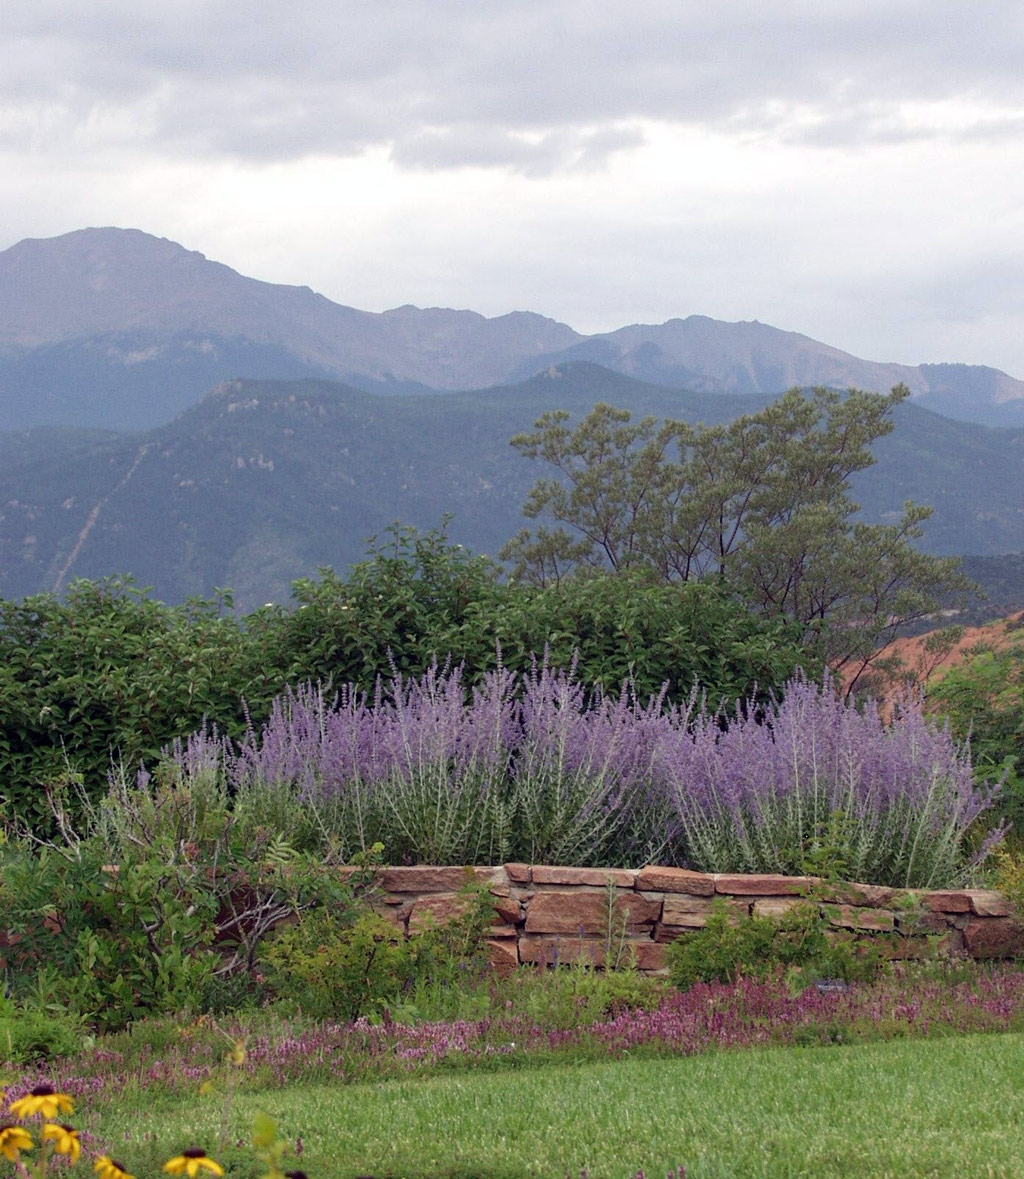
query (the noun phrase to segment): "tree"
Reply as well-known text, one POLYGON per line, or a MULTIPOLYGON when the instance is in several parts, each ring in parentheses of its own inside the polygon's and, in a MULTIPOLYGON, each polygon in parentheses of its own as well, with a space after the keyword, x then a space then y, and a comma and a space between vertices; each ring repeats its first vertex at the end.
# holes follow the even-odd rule
POLYGON ((642 570, 658 581, 717 580, 759 614, 791 620, 803 627, 803 643, 854 681, 901 625, 935 610, 944 597, 966 593, 970 583, 957 571, 958 559, 929 557, 913 547, 931 510, 908 502, 896 523, 871 525, 855 520, 858 505, 850 498, 850 476, 872 465, 871 443, 892 431, 891 410, 910 394, 904 385, 885 395, 853 390, 844 395, 826 389, 792 390, 761 411, 713 428, 648 417, 634 424, 628 411, 600 404, 573 430, 564 411, 548 413, 511 443, 523 456, 553 465, 560 476, 537 481, 523 506, 528 519, 552 518, 557 524, 522 530, 501 550, 517 577, 545 584, 602 570, 642 570))

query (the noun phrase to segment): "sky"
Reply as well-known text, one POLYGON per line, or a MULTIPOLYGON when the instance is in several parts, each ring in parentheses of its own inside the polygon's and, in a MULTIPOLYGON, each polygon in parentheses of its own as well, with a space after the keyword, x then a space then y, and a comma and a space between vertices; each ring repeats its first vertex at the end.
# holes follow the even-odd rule
POLYGON ((1024 8, 1018 0, 700 0, 273 0, 5 0, 0 31, 0 248, 89 226, 131 226, 181 243, 254 278, 313 287, 337 302, 374 311, 405 304, 470 308, 489 316, 531 309, 588 333, 696 314, 727 320, 761 320, 878 361, 987 363, 1024 379, 1024 8))

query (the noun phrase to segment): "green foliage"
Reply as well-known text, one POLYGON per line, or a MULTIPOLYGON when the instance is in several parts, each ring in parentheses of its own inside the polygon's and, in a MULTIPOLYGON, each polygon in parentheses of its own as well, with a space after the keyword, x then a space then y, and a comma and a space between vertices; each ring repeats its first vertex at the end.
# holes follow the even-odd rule
POLYGON ((561 1029, 570 1029, 609 1018, 628 1010, 654 1011, 666 995, 664 979, 641 974, 633 968, 598 970, 583 962, 570 965, 559 965, 555 969, 530 977, 528 983, 517 979, 516 1005, 532 1019, 545 1026, 561 1029))
POLYGON ((515 564, 517 574, 546 585, 578 571, 644 569, 659 581, 723 580, 750 608, 769 617, 790 619, 800 626, 804 642, 834 667, 868 665, 877 646, 903 623, 936 609, 937 595, 967 590, 954 560, 928 557, 912 547, 930 510, 909 503, 897 524, 873 525, 853 522, 857 506, 849 496, 850 477, 873 463, 870 444, 892 430, 891 410, 910 395, 901 385, 885 396, 851 390, 845 397, 821 388, 807 396, 796 388, 762 410, 722 426, 706 427, 648 417, 634 424, 629 413, 601 403, 572 431, 565 412, 548 413, 511 442, 524 456, 553 465, 558 475, 536 482, 523 509, 528 518, 554 519, 558 526, 521 531, 500 554, 515 564))
POLYGON ((292 584, 297 608, 280 627, 281 661, 289 681, 308 680, 369 686, 390 668, 401 674, 419 674, 435 660, 461 660, 463 653, 456 640, 470 604, 482 604, 484 611, 499 593, 497 585, 498 568, 486 558, 474 555, 447 539, 445 524, 422 535, 414 529, 393 525, 387 532, 390 541, 371 540, 370 557, 353 568, 346 582, 329 569, 321 569, 319 580, 303 579, 292 584))
POLYGON ((801 630, 784 619, 757 617, 715 584, 660 584, 641 571, 576 579, 548 586, 499 581, 495 565, 449 542, 444 528, 423 534, 395 527, 389 548, 380 547, 343 582, 331 570, 322 570, 320 580, 295 583, 296 611, 276 623, 278 648, 269 650, 270 662, 285 667, 289 680, 319 680, 371 689, 377 677, 391 669, 408 676, 422 673, 434 660, 464 665, 464 681, 471 685, 500 662, 510 670, 525 671, 545 653, 551 667, 575 666, 579 681, 614 691, 631 679, 641 699, 667 688, 670 697, 687 697, 696 685, 707 694, 711 707, 781 687, 801 663, 810 675, 821 668, 800 644, 801 630))
MULTIPOLYGON (((686 697, 698 684, 712 707, 780 687, 800 664, 813 673, 797 629, 783 620, 756 617, 716 585, 660 585, 641 574, 626 573, 545 587, 499 581, 497 566, 449 541, 445 526, 423 534, 395 525, 345 581, 326 568, 317 579, 294 583, 295 609, 263 608, 239 619, 231 614, 229 595, 172 608, 153 600, 129 578, 74 582, 62 598, 43 594, 17 603, 0 601, 0 775, 7 813, 40 834, 52 830, 52 794, 95 801, 103 794, 113 764, 132 774, 142 764, 152 765, 173 741, 207 724, 231 738, 266 719, 272 699, 289 684, 320 681, 372 690, 376 679, 393 671, 416 677, 436 662, 464 664, 464 681, 472 685, 501 661, 512 670, 525 671, 547 651, 550 666, 576 665, 579 679, 615 692, 629 678, 642 698, 668 687, 669 696, 686 697)), ((299 816, 263 816, 296 825, 299 816)))
POLYGON ((998 650, 980 647, 964 662, 946 672, 938 682, 928 686, 928 704, 930 709, 946 716, 956 738, 970 741, 972 761, 980 777, 991 779, 1004 773, 1004 786, 995 799, 992 816, 994 822, 1005 821, 1011 823, 1011 836, 1018 841, 1024 839, 1024 637, 1021 641, 998 650))
POLYGON ((997 868, 994 885, 1013 906, 1019 916, 1024 917, 1024 855, 1003 850, 997 853, 997 868))
POLYGON ((0 1004, 0 1059, 9 1064, 28 1064, 72 1055, 82 1048, 85 1038, 80 1024, 64 1012, 43 1010, 30 1006, 21 1006, 4 999, 0 1004))
POLYGON ((74 582, 63 598, 43 594, 17 603, 0 600, 0 775, 8 813, 16 813, 35 828, 51 818, 46 793, 71 775, 93 799, 103 792, 112 761, 131 766, 154 759, 165 744, 214 717, 224 731, 240 733, 245 725, 244 695, 255 705, 272 681, 263 661, 257 618, 247 632, 226 610, 231 600, 194 601, 173 610, 151 599, 128 579, 114 578, 99 582, 74 582))
POLYGON ((330 908, 322 905, 303 915, 296 924, 280 927, 267 941, 260 955, 260 967, 271 991, 287 1008, 316 1019, 353 1020, 362 1016, 391 1018, 392 1009, 408 1009, 408 999, 426 983, 434 987, 458 986, 478 980, 487 962, 483 952, 485 932, 493 914, 488 893, 469 883, 460 892, 464 905, 463 912, 444 924, 429 923, 407 936, 399 925, 376 912, 363 912, 348 922, 330 908))
POLYGON ((214 916, 212 896, 183 891, 179 865, 166 866, 157 859, 131 859, 117 867, 107 863, 101 846, 82 846, 74 857, 23 845, 7 844, 0 865, 0 902, 5 926, 20 935, 17 944, 6 952, 11 988, 42 1003, 63 1005, 76 1013, 93 1015, 101 1026, 116 1026, 145 1012, 188 1008, 195 990, 213 971, 216 962, 210 948, 214 916))
POLYGON ((339 880, 335 865, 319 857, 287 853, 276 833, 243 825, 213 783, 157 783, 129 788, 120 780, 95 809, 86 804, 87 830, 79 835, 66 809, 56 807, 55 824, 61 838, 42 846, 26 837, 10 839, 0 847, 0 925, 18 936, 6 950, 6 969, 11 989, 43 1006, 60 1005, 107 1028, 120 1026, 144 1014, 192 1010, 209 995, 212 980, 252 971, 259 942, 277 922, 314 904, 329 905, 339 916, 355 911, 355 891, 366 886, 369 874, 360 870, 346 882, 339 880))
POLYGON ((848 943, 830 931, 827 916, 815 902, 809 901, 795 905, 787 914, 777 918, 735 914, 724 902, 716 902, 704 928, 676 939, 667 949, 668 975, 673 984, 684 990, 699 982, 736 982, 741 975, 762 980, 779 971, 788 972, 796 985, 802 986, 820 979, 867 980, 877 971, 878 959, 869 954, 858 954, 848 943))

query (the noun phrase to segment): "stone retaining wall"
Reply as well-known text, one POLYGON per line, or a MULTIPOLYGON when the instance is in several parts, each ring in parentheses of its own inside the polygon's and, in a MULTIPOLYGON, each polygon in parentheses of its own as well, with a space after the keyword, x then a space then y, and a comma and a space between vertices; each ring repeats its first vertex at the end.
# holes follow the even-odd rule
POLYGON ((443 922, 461 911, 466 902, 458 890, 470 879, 486 886, 494 900, 494 921, 488 934, 491 959, 495 969, 510 969, 519 964, 551 965, 582 960, 603 967, 610 955, 615 965, 631 959, 642 972, 663 970, 666 943, 704 926, 716 898, 740 914, 779 916, 812 893, 839 936, 873 940, 889 957, 911 959, 935 952, 978 959, 1024 956, 1024 927, 1014 919, 1012 908, 1001 894, 986 890, 912 892, 860 884, 830 884, 811 877, 709 874, 668 867, 646 867, 638 870, 556 867, 510 863, 494 867, 394 867, 381 872, 382 908, 409 932, 429 921, 443 922))

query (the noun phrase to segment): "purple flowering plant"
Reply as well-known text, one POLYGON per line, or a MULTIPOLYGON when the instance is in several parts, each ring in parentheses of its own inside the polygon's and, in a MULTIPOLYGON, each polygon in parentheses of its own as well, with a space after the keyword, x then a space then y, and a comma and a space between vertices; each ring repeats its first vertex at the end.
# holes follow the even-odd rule
POLYGON ((871 702, 859 707, 824 684, 795 679, 769 705, 740 707, 731 715, 711 713, 694 694, 685 704, 668 705, 661 696, 642 702, 626 684, 617 696, 587 689, 572 672, 541 664, 522 677, 501 667, 468 691, 457 668, 434 667, 418 679, 379 680, 373 694, 306 684, 276 699, 268 720, 235 745, 202 733, 168 751, 170 769, 185 776, 218 772, 239 813, 259 814, 301 840, 327 839, 348 856, 382 842, 390 862, 477 864, 509 860, 600 866, 672 863, 709 871, 816 873, 823 864, 848 879, 912 888, 951 887, 969 878, 1003 833, 973 839, 999 785, 976 784, 968 749, 924 715, 920 698, 906 697, 888 718, 871 702))

